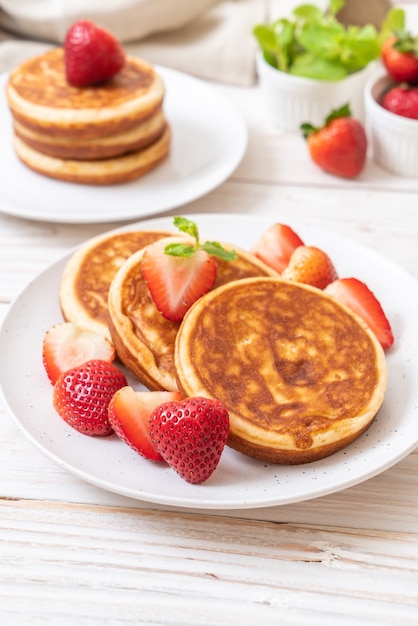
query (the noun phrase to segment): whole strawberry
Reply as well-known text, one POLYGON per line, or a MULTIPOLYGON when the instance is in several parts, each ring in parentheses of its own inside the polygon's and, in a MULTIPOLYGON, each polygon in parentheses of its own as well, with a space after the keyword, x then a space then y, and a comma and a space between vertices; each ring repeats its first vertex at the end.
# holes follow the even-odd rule
POLYGON ((80 87, 102 83, 112 78, 123 66, 125 62, 125 53, 120 43, 111 33, 88 20, 80 20, 73 24, 68 31, 64 41, 64 56, 67 82, 75 86, 80 87))
POLYGON ((318 288, 323 289, 330 283, 334 281, 338 278, 337 272, 329 256, 322 250, 314 246, 301 245, 295 249, 291 256, 288 264, 281 275, 283 279, 310 285, 318 288))
POLYGON ((197 484, 204 482, 211 476, 218 464, 229 434, 229 415, 227 410, 220 401, 200 397, 186 399, 180 402, 167 402, 158 407, 150 416, 150 434, 153 444, 166 462, 185 480, 190 483, 197 484))
POLYGON ((387 110, 397 115, 413 119, 418 119, 418 87, 410 87, 406 85, 399 85, 392 88, 385 93, 381 101, 381 105, 387 110))
POLYGON ((53 388, 53 406, 61 417, 71 426, 83 434, 93 436, 105 436, 111 434, 113 431, 108 419, 108 405, 114 393, 122 387, 127 385, 127 380, 123 373, 111 363, 98 359, 88 361, 82 365, 71 369, 60 375, 53 388))
POLYGON ((384 65, 388 73, 395 81, 400 83, 404 82, 411 85, 418 84, 418 39, 413 37, 408 33, 401 32, 396 36, 390 37, 383 42, 381 57, 384 65))
POLYGON ((317 128, 308 123, 302 124, 301 129, 304 136, 308 143, 309 152, 313 162, 329 174, 346 178, 353 178, 360 174, 365 165, 367 152, 367 139, 363 124, 352 117, 348 103, 339 109, 332 111, 325 121, 324 126, 317 128))

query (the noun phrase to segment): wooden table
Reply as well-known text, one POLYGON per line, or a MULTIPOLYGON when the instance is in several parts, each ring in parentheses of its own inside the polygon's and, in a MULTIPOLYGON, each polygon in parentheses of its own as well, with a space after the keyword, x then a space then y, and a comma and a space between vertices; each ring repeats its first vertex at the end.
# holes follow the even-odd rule
MULTIPOLYGON (((37 625, 154 624, 169 626, 285 624, 290 625, 418 625, 418 450, 412 453, 394 467, 361 484, 328 496, 289 505, 251 510, 197 511, 158 506, 120 496, 87 484, 41 454, 18 430, 4 407, 0 405, 0 623, 37 625)), ((280 135, 266 121, 258 88, 213 87, 229 98, 245 118, 249 133, 248 149, 239 167, 223 185, 181 209, 181 214, 210 213, 238 213, 262 215, 287 224, 299 219, 373 248, 418 277, 418 180, 401 179, 383 171, 369 161, 363 175, 351 182, 325 175, 309 161, 304 140, 297 135, 280 135)), ((30 221, 0 213, 0 314, 3 319, 13 298, 42 270, 81 241, 109 229, 109 224, 70 225, 30 221)), ((7 175, 7 165, 2 163, 2 176, 7 175)))

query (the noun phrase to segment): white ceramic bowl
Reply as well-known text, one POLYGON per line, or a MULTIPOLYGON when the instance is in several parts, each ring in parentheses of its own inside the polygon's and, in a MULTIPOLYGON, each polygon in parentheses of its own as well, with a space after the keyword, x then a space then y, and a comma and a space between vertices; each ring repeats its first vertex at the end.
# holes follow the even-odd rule
POLYGON ((323 124, 325 117, 334 109, 349 103, 353 116, 363 122, 365 117, 364 110, 364 86, 375 68, 374 63, 340 81, 320 81, 291 75, 276 69, 266 62, 261 51, 256 53, 256 65, 260 88, 265 102, 266 111, 270 121, 276 129, 286 132, 300 132, 300 124, 307 122, 317 126, 323 124))
POLYGON ((385 73, 380 73, 370 78, 366 85, 365 94, 366 126, 372 158, 378 165, 387 170, 400 176, 418 178, 418 120, 403 117, 392 113, 383 108, 379 103, 379 99, 387 89, 394 85, 392 79, 385 73))

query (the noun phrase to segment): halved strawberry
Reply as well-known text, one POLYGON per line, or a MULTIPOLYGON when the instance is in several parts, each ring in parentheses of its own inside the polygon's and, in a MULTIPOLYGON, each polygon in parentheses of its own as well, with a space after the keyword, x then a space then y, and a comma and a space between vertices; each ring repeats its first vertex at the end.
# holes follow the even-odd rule
POLYGON ((320 289, 324 289, 329 284, 338 278, 336 270, 329 256, 319 248, 312 246, 308 246, 302 245, 295 249, 290 258, 288 265, 282 273, 282 277, 288 280, 311 285, 320 289))
POLYGON ((384 349, 391 347, 394 342, 394 338, 390 324, 379 301, 366 284, 355 278, 351 277, 336 280, 327 286, 324 291, 344 304, 362 318, 374 333, 384 349))
POLYGON ((182 399, 180 392, 158 391, 135 391, 131 386, 125 386, 116 392, 110 402, 108 409, 109 422, 117 436, 137 452, 146 458, 153 461, 163 461, 162 457, 157 451, 152 443, 149 432, 149 417, 156 408, 165 402, 178 401, 182 399))
POLYGON ((297 247, 304 244, 302 240, 290 226, 280 223, 276 223, 266 230, 256 242, 252 248, 251 252, 270 267, 279 273, 283 271, 288 264, 291 255, 297 247))
POLYGON ((83 434, 91 436, 109 436, 113 431, 108 418, 108 406, 111 399, 118 389, 128 384, 125 375, 111 363, 98 359, 92 359, 79 366, 66 371, 58 378, 53 388, 52 400, 53 405, 60 417, 72 427, 83 434))
POLYGON ((226 251, 218 242, 206 242, 200 245, 198 230, 195 223, 182 217, 176 217, 173 222, 180 230, 191 236, 190 243, 184 240, 174 243, 168 244, 162 240, 146 246, 141 265, 143 276, 148 285, 151 296, 157 308, 165 318, 175 322, 181 321, 187 311, 195 301, 208 292, 214 285, 216 280, 217 268, 214 256, 230 261, 236 259, 236 253, 232 251, 226 251))
POLYGON ((43 364, 49 379, 54 384, 60 375, 67 370, 82 364, 87 361, 93 359, 99 359, 111 362, 115 359, 115 349, 112 343, 108 339, 101 335, 88 331, 81 330, 73 322, 63 322, 50 327, 45 333, 43 341, 42 356, 43 364))

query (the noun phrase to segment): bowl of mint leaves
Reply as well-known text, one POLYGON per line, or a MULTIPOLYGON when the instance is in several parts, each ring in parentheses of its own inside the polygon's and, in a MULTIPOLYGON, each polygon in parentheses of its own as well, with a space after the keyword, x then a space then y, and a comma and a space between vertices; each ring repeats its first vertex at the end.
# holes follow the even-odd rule
POLYGON ((290 17, 280 18, 268 24, 258 24, 252 30, 258 44, 256 64, 260 87, 265 99, 267 113, 273 125, 278 129, 286 132, 299 131, 302 123, 320 124, 331 109, 340 107, 343 103, 349 103, 353 116, 364 122, 364 87, 373 72, 380 58, 383 41, 402 19, 403 10, 395 8, 389 10, 379 30, 373 24, 345 26, 338 20, 338 13, 345 5, 345 0, 331 0, 326 10, 314 4, 303 4, 295 8, 290 17))

